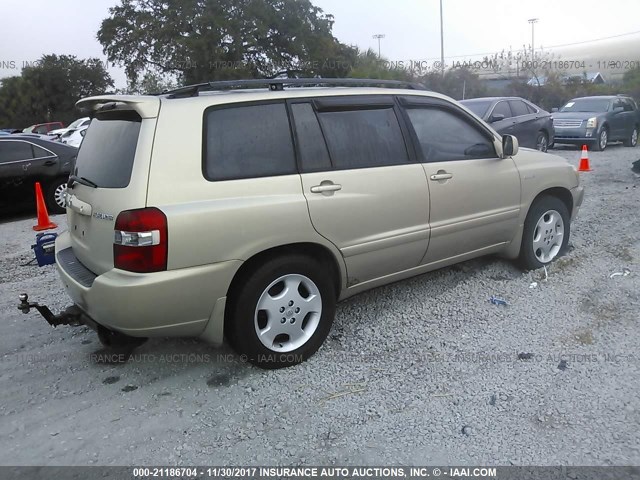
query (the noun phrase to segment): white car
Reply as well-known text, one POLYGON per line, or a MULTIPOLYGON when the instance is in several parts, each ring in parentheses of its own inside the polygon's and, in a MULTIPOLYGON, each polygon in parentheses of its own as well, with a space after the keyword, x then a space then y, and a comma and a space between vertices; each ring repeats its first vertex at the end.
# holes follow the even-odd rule
POLYGON ((88 126, 91 120, 90 117, 84 117, 79 119, 78 119, 71 123, 68 127, 60 129, 53 130, 47 133, 50 135, 61 137, 65 134, 74 131, 79 128, 88 126))
POLYGON ((79 148, 86 133, 88 126, 83 126, 67 133, 61 137, 61 142, 66 144, 72 146, 79 148))

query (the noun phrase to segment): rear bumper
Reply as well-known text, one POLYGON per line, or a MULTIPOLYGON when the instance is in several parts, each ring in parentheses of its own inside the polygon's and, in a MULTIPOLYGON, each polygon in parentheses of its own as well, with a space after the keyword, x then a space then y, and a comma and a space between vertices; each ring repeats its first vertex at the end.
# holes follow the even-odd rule
POLYGON ((207 340, 217 344, 222 343, 224 312, 214 308, 219 299, 223 303, 230 283, 242 262, 231 261, 208 265, 148 274, 140 274, 113 269, 95 277, 91 282, 87 282, 87 274, 69 257, 70 235, 66 231, 56 240, 56 258, 58 271, 67 292, 76 305, 89 317, 98 324, 134 337, 183 336, 199 336, 206 330, 215 334, 207 333, 207 340))

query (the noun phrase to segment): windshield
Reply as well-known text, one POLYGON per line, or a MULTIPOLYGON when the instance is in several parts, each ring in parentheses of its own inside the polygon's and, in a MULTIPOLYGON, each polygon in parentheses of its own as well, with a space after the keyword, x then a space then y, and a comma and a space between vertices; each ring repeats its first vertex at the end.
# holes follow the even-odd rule
POLYGON ((479 117, 483 118, 492 104, 492 101, 488 100, 486 101, 461 101, 461 103, 479 117))
POLYGON ((76 163, 76 176, 85 178, 102 188, 125 188, 129 183, 133 167, 141 123, 140 115, 132 111, 112 111, 97 114, 85 132, 76 163))
POLYGON ((607 112, 609 104, 609 100, 605 99, 578 99, 576 100, 571 100, 558 111, 563 112, 607 112))
POLYGON ((70 124, 68 127, 70 129, 74 129, 78 127, 85 119, 83 118, 79 119, 78 119, 70 124))

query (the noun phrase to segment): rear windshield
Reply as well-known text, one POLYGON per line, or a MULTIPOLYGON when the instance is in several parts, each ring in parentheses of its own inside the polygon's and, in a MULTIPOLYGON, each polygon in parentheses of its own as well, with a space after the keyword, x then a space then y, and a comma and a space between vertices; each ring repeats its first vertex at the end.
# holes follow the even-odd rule
POLYGON ((492 101, 469 101, 467 102, 463 101, 459 103, 461 103, 468 109, 470 110, 479 117, 483 118, 492 104, 492 101))
POLYGON ((76 163, 76 176, 85 178, 102 188, 126 188, 130 181, 141 124, 141 117, 133 111, 113 111, 97 113, 87 130, 81 145, 76 163))
POLYGON ((560 109, 560 112, 607 112, 609 104, 609 100, 605 99, 578 99, 576 100, 572 100, 565 105, 560 109))

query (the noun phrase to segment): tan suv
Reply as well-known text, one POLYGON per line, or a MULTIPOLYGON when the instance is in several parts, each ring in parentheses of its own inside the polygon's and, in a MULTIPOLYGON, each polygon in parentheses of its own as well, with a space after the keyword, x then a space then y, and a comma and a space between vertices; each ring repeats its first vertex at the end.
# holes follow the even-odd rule
POLYGON ((501 137, 467 109, 447 97, 391 81, 288 79, 209 83, 193 86, 158 96, 107 96, 82 99, 77 106, 92 112, 93 119, 80 150, 76 170, 69 183, 68 230, 57 239, 56 256, 61 278, 75 304, 76 320, 95 327, 105 345, 133 341, 131 337, 192 336, 220 345, 225 337, 238 352, 262 368, 277 368, 297 363, 311 356, 322 344, 332 326, 336 302, 366 290, 486 254, 499 254, 519 261, 527 270, 541 267, 561 255, 569 239, 570 223, 584 199, 576 170, 562 158, 520 148, 514 136, 501 137))

